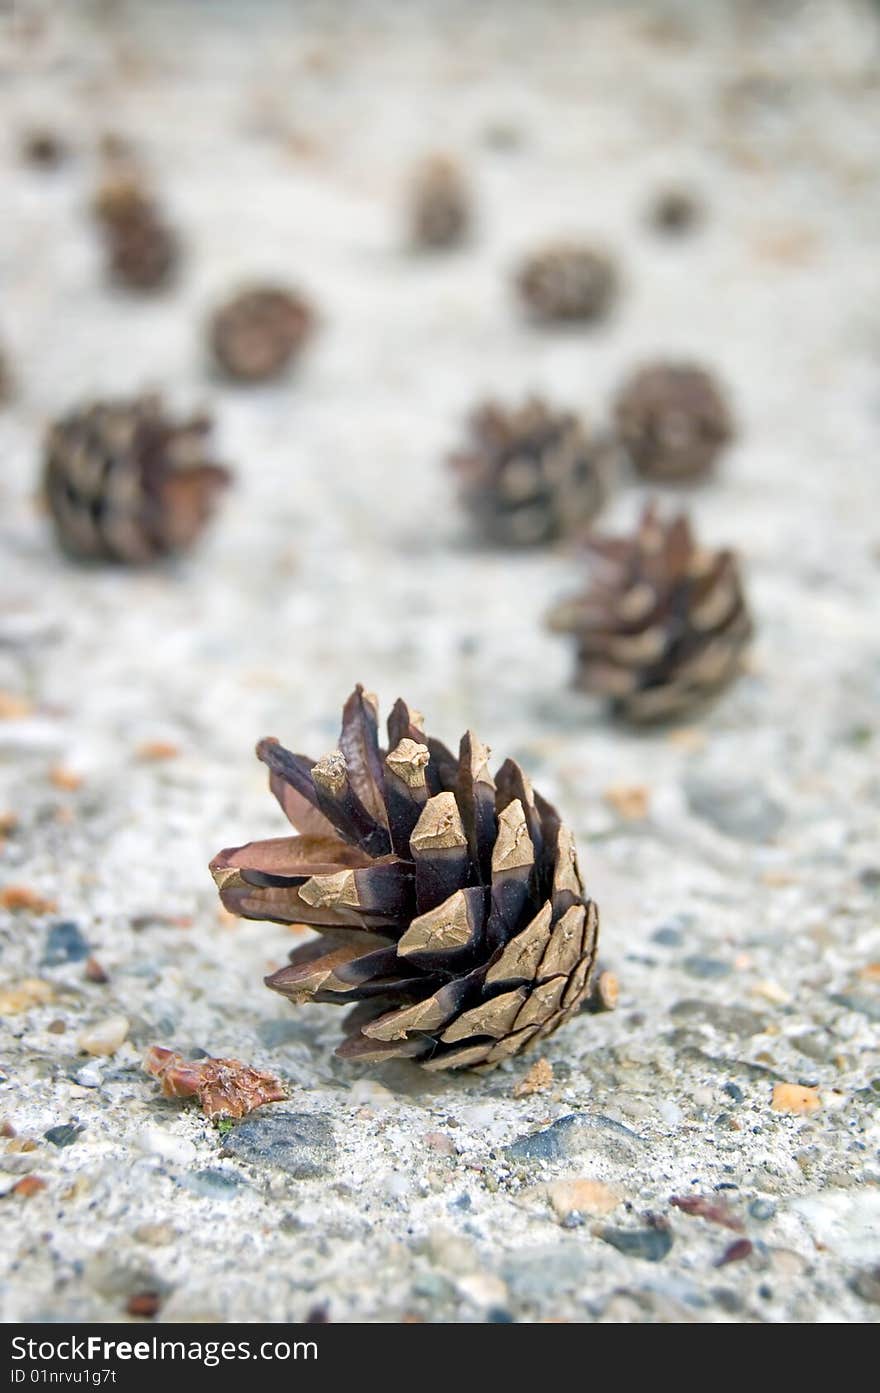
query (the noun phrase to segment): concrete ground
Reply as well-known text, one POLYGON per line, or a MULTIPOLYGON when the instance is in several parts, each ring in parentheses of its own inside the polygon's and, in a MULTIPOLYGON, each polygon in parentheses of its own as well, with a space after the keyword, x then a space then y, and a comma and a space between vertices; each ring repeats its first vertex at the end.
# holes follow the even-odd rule
MULTIPOLYGON (((880 1304, 878 976, 880 275, 878 9, 866 3, 806 4, 265 4, 18 5, 0 17, 0 336, 16 390, 0 417, 0 1122, 0 1287, 4 1320, 127 1319, 154 1292, 159 1320, 331 1320, 872 1321, 880 1304), (206 863, 220 847, 285 831, 251 749, 265 733, 317 756, 334 746, 341 702, 360 679, 388 705, 403 694, 447 742, 471 725, 501 759, 514 754, 571 822, 603 921, 603 959, 622 983, 617 1013, 579 1017, 543 1047, 553 1080, 523 1096, 528 1056, 488 1076, 430 1077, 411 1064, 356 1068, 333 1058, 340 1018, 328 1007, 291 1008, 261 985, 298 939, 281 926, 236 922, 221 914, 206 863), (541 625, 546 608, 580 581, 576 557, 486 552, 468 535, 444 461, 474 400, 538 390, 601 425, 622 374, 655 354, 695 357, 718 372, 734 402, 739 432, 711 485, 661 501, 690 508, 701 538, 739 548, 757 631, 748 674, 711 710, 683 728, 633 734, 569 688, 571 650, 541 625), (205 542, 181 563, 141 573, 81 569, 60 558, 34 500, 44 426, 69 405, 150 385, 182 408, 207 402, 237 484, 205 542), (139 148, 187 249, 177 288, 144 300, 107 289, 87 206, 97 175, 96 141, 112 129, 139 148), (235 390, 211 378, 201 337, 205 312, 239 280, 266 274, 302 286, 320 307, 321 331, 299 369, 279 386, 235 390), (614 249, 624 285, 614 317, 595 330, 547 333, 524 322, 509 288, 518 256, 558 233, 583 233, 614 249), (230 1132, 161 1094, 140 1063, 150 1043, 238 1058, 283 1076, 290 1095, 230 1132), (405 245, 400 190, 412 160, 441 144, 464 161, 480 213, 470 245, 448 256, 417 257, 405 245), (699 191, 706 217, 689 236, 664 240, 645 224, 645 205, 670 181, 699 191), (18 134, 35 122, 63 131, 72 155, 51 173, 21 163, 18 134), (774 1086, 798 1085, 799 1112, 773 1110, 774 1086)), ((602 522, 631 527, 641 491, 623 479, 602 522)))

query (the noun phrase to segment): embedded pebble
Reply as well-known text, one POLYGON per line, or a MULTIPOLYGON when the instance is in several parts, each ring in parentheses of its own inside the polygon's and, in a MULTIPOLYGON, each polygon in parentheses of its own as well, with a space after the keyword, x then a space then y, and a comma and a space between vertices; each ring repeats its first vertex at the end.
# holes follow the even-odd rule
POLYGON ((519 1138, 505 1148, 505 1153, 509 1160, 517 1162, 554 1161, 576 1155, 585 1150, 596 1150, 620 1159, 631 1160, 633 1153, 644 1147, 644 1141, 637 1133, 611 1118, 598 1114, 569 1114, 546 1128, 519 1138))
POLYGON ((785 821, 785 809, 756 781, 693 775, 685 780, 685 792, 690 810, 726 836, 748 842, 766 842, 777 834, 785 821))
POLYGON ((667 1226, 659 1224, 648 1228, 638 1229, 627 1229, 604 1227, 596 1231, 597 1235, 626 1256, 638 1258, 652 1263, 662 1261, 671 1250, 673 1245, 673 1235, 667 1226))
POLYGON ((44 1132, 44 1138, 58 1148, 65 1148, 73 1144, 84 1132, 85 1128, 72 1122, 53 1127, 44 1132))
POLYGON ((148 1127, 141 1130, 136 1137, 137 1144, 144 1153, 155 1156, 172 1163, 184 1165, 189 1165, 196 1159, 197 1150, 194 1144, 186 1138, 157 1127, 148 1127))
POLYGON ((253 1115, 235 1126, 223 1137, 222 1152, 260 1166, 269 1166, 301 1179, 325 1175, 332 1166, 336 1150, 333 1128, 328 1119, 320 1114, 298 1113, 279 1107, 264 1115, 253 1115))
POLYGON ((78 1037, 78 1044, 80 1049, 93 1056, 105 1056, 114 1054, 126 1040, 131 1024, 126 1016, 114 1015, 97 1022, 83 1030, 78 1037))
POLYGON ((183 1173, 177 1182, 192 1193, 201 1197, 221 1200, 229 1198, 248 1183, 234 1171, 217 1168, 207 1168, 202 1170, 183 1173))
POLYGON ((622 1197, 617 1190, 595 1179, 572 1179, 553 1182, 546 1187, 546 1195, 557 1217, 565 1219, 575 1212, 584 1215, 603 1217, 615 1209, 621 1202, 622 1197))
POLYGON ((41 960, 42 964, 52 966, 67 962, 74 962, 89 958, 90 946, 75 921, 61 921, 51 926, 47 934, 45 951, 41 960))

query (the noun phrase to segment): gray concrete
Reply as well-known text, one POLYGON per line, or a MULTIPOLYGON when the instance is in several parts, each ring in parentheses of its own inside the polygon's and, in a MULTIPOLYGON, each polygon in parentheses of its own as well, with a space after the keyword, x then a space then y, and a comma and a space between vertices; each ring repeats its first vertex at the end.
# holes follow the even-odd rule
MULTIPOLYGON (((213 5, 140 5, 63 8, 17 57, 9 19, 0 20, 0 203, 0 333, 18 377, 18 397, 1 415, 0 811, 20 819, 2 851, 0 886, 23 885, 56 902, 57 912, 0 911, 0 989, 38 977, 56 997, 0 1021, 0 1113, 19 1134, 0 1143, 3 1318, 124 1319, 128 1295, 158 1289, 164 1319, 292 1320, 325 1305, 333 1319, 472 1321, 495 1315, 611 1321, 867 1321, 877 1316, 880 1251, 877 1134, 878 791, 878 457, 880 453, 880 212, 876 9, 837 5, 535 6, 352 6, 345 22, 333 6, 213 5), (513 753, 571 820, 603 919, 603 956, 623 984, 616 1015, 580 1018, 545 1046, 555 1079, 549 1092, 514 1098, 526 1060, 486 1077, 428 1078, 414 1067, 352 1068, 332 1058, 340 1023, 330 1007, 294 1011, 260 984, 296 940, 281 928, 222 917, 205 865, 219 847, 285 830, 251 747, 265 733, 317 755, 333 746, 341 703, 357 679, 390 701, 404 694, 449 741, 472 725, 501 758, 513 753), (758 632, 749 675, 685 733, 629 734, 567 689, 571 652, 540 626, 543 611, 578 580, 578 562, 563 555, 498 556, 472 546, 442 461, 473 398, 537 388, 601 421, 621 373, 654 352, 693 355, 714 366, 731 389, 741 430, 714 483, 687 497, 702 537, 741 549, 758 632), (148 382, 217 410, 219 450, 240 481, 205 545, 180 565, 134 576, 74 569, 56 555, 33 500, 41 430, 55 413, 90 394, 133 391, 148 382), (177 293, 142 301, 107 292, 85 207, 95 177, 94 138, 110 126, 141 143, 190 253, 177 293), (321 307, 322 331, 301 371, 277 388, 232 391, 210 380, 199 343, 203 313, 238 277, 268 271, 303 285, 321 307), (543 237, 583 229, 617 250, 626 287, 616 315, 595 332, 538 333, 522 322, 508 292, 510 265, 543 237), (190 1106, 163 1100, 139 1063, 151 1042, 242 1058, 289 1080, 292 1139, 254 1126, 231 1145, 190 1106), (398 194, 408 161, 439 141, 465 158, 479 195, 479 231, 467 251, 422 261, 403 249, 398 194), (641 220, 651 190, 670 178, 693 181, 708 205, 704 228, 678 243, 655 238, 641 220), (29 117, 64 124, 76 156, 55 174, 18 164, 14 134, 29 117), (613 1212, 566 1217, 548 1202, 548 1182, 595 1179, 621 1196, 613 1212), (80 1053, 80 1032, 121 1013, 129 1034, 112 1058, 80 1053), (821 1108, 803 1117, 770 1110, 774 1082, 816 1085, 821 1108), (669 1207, 672 1195, 725 1199, 743 1234, 669 1207), (626 822, 603 796, 615 784, 647 789, 649 818, 626 822), (111 980, 89 982, 75 938, 46 937, 59 920, 74 921, 111 980), (572 1113, 583 1119, 527 1146, 518 1140, 572 1113), (31 1198, 8 1192, 29 1172, 47 1183, 31 1198), (163 763, 137 755, 156 740, 180 750, 163 763), (745 1235, 752 1254, 718 1267, 730 1243, 745 1235), (72 1121, 85 1129, 60 1146, 44 1133, 72 1121), (83 779, 74 791, 49 778, 58 765, 83 779)), ((628 485, 607 510, 609 526, 631 524, 640 498, 628 485)))

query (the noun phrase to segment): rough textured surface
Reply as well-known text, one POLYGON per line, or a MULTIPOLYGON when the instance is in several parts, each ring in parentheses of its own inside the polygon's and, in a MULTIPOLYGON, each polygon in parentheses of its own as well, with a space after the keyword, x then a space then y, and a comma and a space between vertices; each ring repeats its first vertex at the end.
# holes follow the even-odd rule
MULTIPOLYGON (((247 7, 229 4, 100 6, 100 38, 72 6, 15 50, 8 16, 0 20, 2 338, 17 396, 0 414, 0 824, 6 829, 0 883, 56 902, 47 914, 16 893, 0 899, 0 1244, 4 1319, 125 1318, 129 1298, 159 1292, 159 1318, 299 1319, 321 1302, 333 1319, 875 1320, 880 1306, 877 1005, 878 559, 878 25, 873 6, 598 6, 485 7, 373 5, 344 22, 335 6, 247 7), (622 984, 616 1014, 580 1017, 547 1044, 553 1088, 514 1098, 528 1059, 486 1078, 428 1078, 412 1065, 357 1069, 331 1058, 340 1023, 331 1007, 297 1013, 261 985, 296 940, 285 928, 220 918, 206 863, 217 846, 282 831, 251 748, 266 733, 318 750, 333 745, 340 700, 356 681, 416 700, 449 740, 470 725, 519 759, 571 822, 603 919, 603 956, 622 984), (608 726, 595 703, 567 692, 568 646, 541 630, 542 613, 578 580, 576 563, 559 556, 500 557, 467 549, 444 457, 473 398, 539 391, 600 421, 624 370, 656 352, 700 358, 730 383, 741 434, 694 505, 701 536, 743 552, 758 634, 752 672, 696 727, 644 736, 608 726), (76 569, 58 557, 33 502, 41 429, 72 402, 153 383, 186 408, 210 400, 239 488, 200 551, 178 566, 131 576, 76 569), (141 146, 187 248, 178 291, 143 302, 109 292, 88 211, 96 138, 112 123, 141 146), (201 354, 203 314, 231 286, 253 276, 295 277, 321 307, 323 330, 295 381, 247 392, 213 384, 201 354), (588 332, 536 331, 511 304, 509 271, 535 244, 564 233, 613 242, 625 281, 613 320, 588 332), (149 1043, 237 1058, 285 1077, 291 1098, 226 1132, 158 1092, 139 1064, 149 1043), (480 225, 468 249, 426 262, 408 252, 399 186, 438 129, 473 177, 480 225), (660 239, 643 223, 645 201, 673 178, 701 194, 706 219, 688 239, 660 239), (38 122, 64 130, 72 159, 51 173, 20 165, 16 133, 38 122), (545 1188, 560 1180, 599 1182, 623 1198, 608 1218, 553 1208, 545 1188), (684 1195, 724 1200, 753 1249, 734 1262, 729 1228, 669 1204, 684 1195), (771 1109, 774 1083, 817 1087, 821 1107, 799 1115, 771 1109), (108 1021, 129 1025, 114 1053, 87 1057, 76 1041, 108 1021), (273 1163, 274 1132, 291 1121, 307 1177, 273 1163), (644 817, 623 817, 602 794, 611 785, 645 789, 644 817), (77 938, 56 924, 75 924, 109 981, 88 976, 77 938)), ((642 494, 628 487, 602 515, 612 529, 632 524, 642 494)))

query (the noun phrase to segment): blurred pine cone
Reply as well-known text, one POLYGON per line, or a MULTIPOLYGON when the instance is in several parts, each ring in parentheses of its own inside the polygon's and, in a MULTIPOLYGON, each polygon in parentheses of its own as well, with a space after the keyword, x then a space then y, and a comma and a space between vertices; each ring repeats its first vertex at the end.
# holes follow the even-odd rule
POLYGON ((46 169, 54 168, 62 164, 69 154, 69 149, 63 137, 56 131, 48 127, 39 126, 28 129, 22 136, 20 149, 23 160, 29 164, 46 169))
POLYGON ((209 326, 210 345, 217 364, 226 375, 237 380, 251 382, 268 380, 279 376, 291 360, 299 354, 314 327, 314 315, 306 300, 298 294, 270 286, 245 289, 216 309, 209 326))
POLYGON ((491 401, 477 408, 470 420, 471 439, 467 447, 450 458, 459 477, 462 497, 484 534, 497 543, 518 546, 546 543, 579 529, 593 518, 605 499, 610 461, 609 445, 589 438, 575 415, 550 409, 543 401, 533 398, 518 408, 506 409, 491 401))
POLYGON ((708 552, 695 546, 687 517, 682 515, 665 524, 651 505, 644 510, 634 537, 590 537, 586 544, 596 559, 596 572, 585 594, 557 606, 547 618, 554 631, 573 634, 577 642, 576 687, 610 697, 613 711, 636 722, 647 722, 676 717, 718 692, 738 673, 752 630, 735 555, 729 550, 708 552))
POLYGON ((50 428, 45 448, 44 490, 59 542, 65 551, 78 558, 137 564, 187 549, 213 512, 217 494, 230 482, 229 472, 209 460, 207 450, 211 421, 201 416, 175 423, 165 414, 159 397, 143 396, 130 401, 99 402, 65 416, 50 428))
POLYGON ((704 210, 700 200, 686 188, 676 187, 669 187, 660 191, 655 197, 650 207, 648 217, 654 229, 664 234, 677 235, 691 231, 701 219, 704 210))
POLYGON ((132 290, 147 291, 158 290, 170 281, 179 263, 180 248, 177 236, 167 224, 154 198, 135 176, 124 176, 108 180, 99 190, 92 208, 104 235, 109 270, 113 279, 132 290))
POLYGON ((427 249, 446 249, 460 244, 468 232, 471 220, 471 199, 468 187, 460 167, 452 160, 444 156, 433 156, 423 161, 414 174, 410 194, 411 237, 415 245, 427 249))
POLYGON ((605 252, 587 245, 569 242, 559 242, 545 247, 527 259, 521 267, 516 278, 518 290, 527 308, 535 318, 544 321, 586 321, 600 319, 607 314, 619 287, 615 264, 605 252))
POLYGON ((246 918, 308 924, 321 935, 290 954, 290 964, 266 979, 268 986, 296 1001, 358 1003, 345 1020, 346 1039, 336 1053, 355 1060, 416 1057, 430 1070, 492 1065, 549 1035, 584 1003, 591 990, 598 934, 598 914, 580 879, 572 835, 514 762, 507 760, 492 781, 487 762, 489 752, 470 732, 463 737, 458 757, 421 730, 421 718, 398 699, 388 719, 388 754, 379 747, 377 701, 359 686, 344 706, 340 748, 319 761, 289 752, 272 738, 260 741, 256 754, 270 769, 270 788, 300 835, 223 850, 210 865, 225 908, 246 918))
POLYGON ((615 410, 620 440, 639 472, 647 478, 660 481, 693 479, 707 472, 724 446, 733 436, 732 417, 722 392, 713 377, 700 367, 687 364, 659 363, 640 368, 625 384, 616 399, 615 410))

